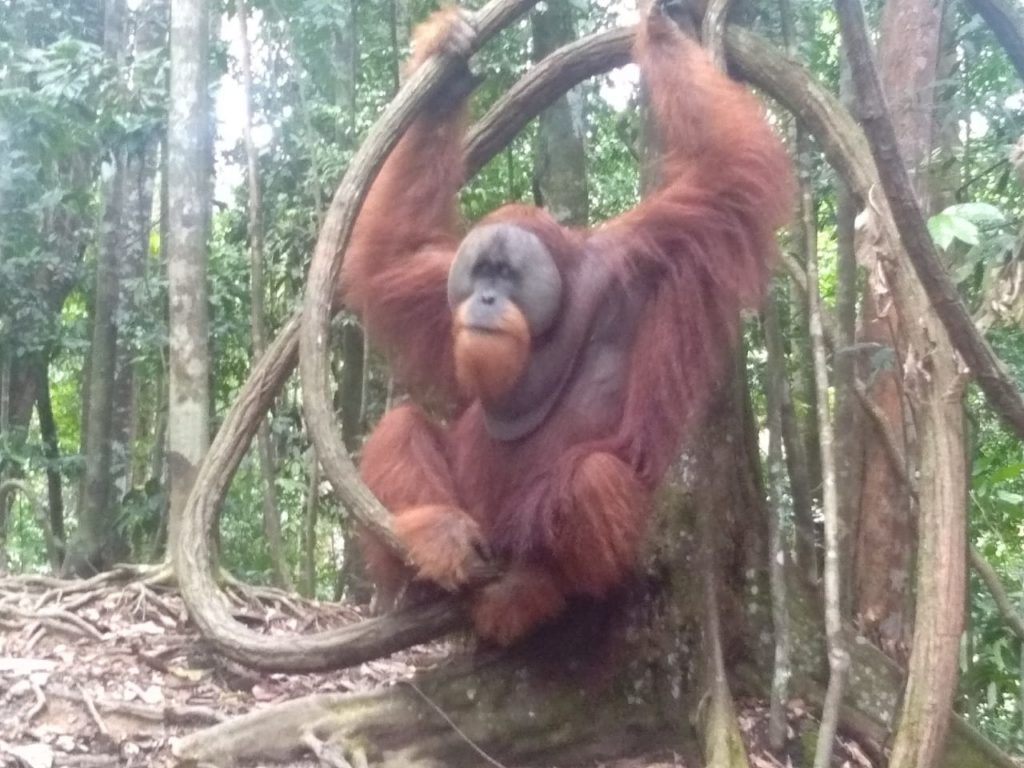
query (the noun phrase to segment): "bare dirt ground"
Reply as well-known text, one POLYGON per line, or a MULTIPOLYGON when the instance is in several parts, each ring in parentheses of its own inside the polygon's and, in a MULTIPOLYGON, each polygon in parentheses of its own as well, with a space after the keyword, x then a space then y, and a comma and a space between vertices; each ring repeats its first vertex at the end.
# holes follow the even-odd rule
MULTIPOLYGON (((310 675, 256 673, 213 653, 189 621, 182 602, 157 570, 104 575, 88 582, 67 582, 37 577, 0 577, 0 766, 25 768, 175 765, 169 749, 174 738, 239 714, 315 692, 367 692, 410 678, 417 668, 440 663, 448 654, 465 651, 455 643, 434 643, 339 672, 310 675)), ((352 606, 311 602, 275 590, 238 587, 230 591, 240 619, 271 634, 307 632, 359 621, 364 614, 352 606)), ((747 738, 752 768, 783 768, 803 764, 801 735, 816 725, 799 700, 790 705, 793 751, 779 759, 766 750, 767 711, 760 702, 741 702, 740 725, 747 738)), ((842 739, 832 764, 838 768, 871 768, 872 762, 856 743, 842 739)), ((687 767, 678 755, 662 753, 610 764, 608 768, 687 767)), ((318 766, 312 756, 291 766, 318 766)))

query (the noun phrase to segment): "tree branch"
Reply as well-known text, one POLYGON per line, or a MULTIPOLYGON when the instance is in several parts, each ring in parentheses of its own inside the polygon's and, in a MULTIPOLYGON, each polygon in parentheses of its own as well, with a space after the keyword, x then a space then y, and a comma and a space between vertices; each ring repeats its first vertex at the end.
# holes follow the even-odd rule
POLYGON ((476 174, 487 161, 503 148, 541 111, 578 83, 590 77, 624 65, 630 61, 630 49, 634 34, 633 28, 624 27, 593 34, 562 47, 547 56, 511 87, 469 131, 466 142, 467 177, 476 174))
POLYGON ((866 385, 857 377, 854 381, 854 389, 860 403, 877 431, 881 437, 892 467, 898 478, 905 487, 913 492, 913 488, 906 466, 906 460, 899 446, 891 425, 889 421, 877 403, 870 398, 866 385))
POLYGON ((994 35, 1002 46, 1021 79, 1024 80, 1024 15, 1012 1, 1004 0, 970 0, 970 4, 982 17, 994 35))
MULTIPOLYGON (((825 559, 824 563, 825 621, 829 668, 829 678, 824 702, 814 761, 815 768, 826 768, 830 765, 850 661, 844 638, 840 600, 839 520, 833 430, 830 408, 828 376, 816 250, 808 253, 807 272, 807 289, 810 332, 812 347, 822 472, 822 503, 824 519, 825 559)), ((810 192, 805 188, 802 209, 805 217, 813 216, 813 206, 809 204, 810 192)))
POLYGON ((922 479, 920 507, 913 638, 909 657, 906 687, 890 757, 891 768, 933 765, 944 746, 955 693, 959 642, 963 624, 966 472, 964 468, 960 364, 951 353, 954 346, 976 375, 990 402, 1019 436, 1024 436, 1024 400, 977 328, 943 266, 928 231, 874 63, 861 0, 835 0, 863 125, 898 236, 889 242, 903 272, 917 274, 918 282, 908 279, 898 298, 916 319, 908 331, 916 354, 930 357, 913 408, 922 449, 916 469, 922 479))
POLYGON ((709 0, 702 23, 701 36, 703 45, 709 56, 717 68, 725 70, 726 56, 724 38, 728 14, 732 4, 732 0, 709 0))
MULTIPOLYGON (((9 478, 0 483, 0 505, 2 505, 5 496, 9 495, 12 497, 17 490, 25 496, 33 515, 37 520, 43 532, 46 548, 51 566, 58 565, 56 561, 56 552, 63 542, 58 542, 53 533, 50 520, 45 511, 37 495, 29 483, 17 478, 9 478)), ((0 547, 0 569, 5 566, 6 551, 0 547)), ((0 536, 0 544, 6 544, 4 538, 0 536)), ((8 511, 13 514, 13 506, 8 511)))
POLYGON ((1024 617, 1014 609, 1012 603, 995 570, 973 545, 969 547, 969 557, 971 565, 982 579, 993 598, 1000 614, 1009 628, 1020 640, 1024 642, 1024 617))
POLYGON ((888 201, 899 239, 930 301, 956 348, 976 378, 990 405, 1018 437, 1024 438, 1024 398, 1017 386, 978 329, 942 264, 926 226, 924 217, 902 158, 872 56, 861 5, 858 0, 836 0, 843 40, 847 47, 864 130, 868 138, 880 182, 888 201))

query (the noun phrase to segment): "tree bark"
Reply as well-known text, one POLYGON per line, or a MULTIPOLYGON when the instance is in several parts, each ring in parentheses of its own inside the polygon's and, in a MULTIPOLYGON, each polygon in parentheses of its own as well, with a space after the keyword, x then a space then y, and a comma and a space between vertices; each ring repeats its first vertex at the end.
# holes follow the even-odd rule
POLYGON ((207 93, 208 75, 209 18, 208 5, 202 0, 176 0, 171 6, 170 56, 170 110, 167 148, 168 212, 169 375, 168 463, 170 489, 169 542, 172 553, 179 534, 180 519, 210 439, 209 334, 207 267, 207 242, 210 213, 210 125, 207 93))
MULTIPOLYGON (((534 159, 535 202, 545 207, 561 224, 581 226, 588 223, 588 191, 586 167, 585 124, 585 99, 581 89, 576 88, 569 91, 541 114, 538 121, 534 159)), ((575 27, 572 3, 568 0, 551 0, 545 7, 531 15, 534 62, 539 61, 561 46, 575 39, 575 27)))
MULTIPOLYGON (((855 613, 871 637, 894 656, 904 658, 912 630, 913 602, 911 584, 915 545, 914 512, 909 488, 900 480, 909 468, 895 466, 883 441, 866 442, 855 564, 856 584, 855 613)), ((886 3, 882 17, 879 68, 906 159, 919 194, 927 191, 927 164, 931 150, 935 83, 942 12, 935 0, 912 0, 886 3)), ((884 247, 874 253, 864 300, 864 329, 859 342, 879 350, 864 360, 861 375, 877 410, 886 421, 885 431, 894 436, 899 454, 909 460, 925 447, 916 442, 912 426, 910 394, 905 391, 904 373, 909 350, 905 318, 918 316, 905 305, 907 297, 896 294, 893 260, 884 247)))
MULTIPOLYGON (((247 162, 248 206, 248 234, 250 253, 250 322, 253 358, 259 358, 266 350, 266 332, 265 291, 263 276, 264 248, 262 199, 258 152, 252 135, 253 111, 251 48, 248 36, 247 9, 245 0, 236 0, 236 14, 238 19, 241 44, 241 69, 243 85, 244 107, 243 138, 247 162)), ((262 497, 263 523, 272 570, 272 580, 275 586, 291 591, 293 585, 286 557, 274 478, 276 464, 269 432, 268 419, 263 419, 257 433, 257 443, 263 489, 262 497)))
POLYGON ((785 745, 787 733, 786 709, 791 675, 791 650, 787 603, 786 573, 788 545, 783 504, 784 495, 783 424, 782 410, 788 383, 777 301, 774 293, 769 293, 762 314, 762 323, 766 353, 766 372, 765 395, 769 441, 766 469, 769 503, 769 575, 775 647, 770 701, 769 742, 773 750, 781 751, 785 745))
MULTIPOLYGON (((824 519, 824 608, 829 674, 828 683, 822 707, 821 723, 814 762, 815 768, 829 768, 833 749, 833 741, 839 726, 840 709, 847 681, 850 659, 843 633, 841 602, 840 536, 832 417, 829 402, 829 382, 827 369, 816 249, 808 245, 807 282, 808 310, 813 358, 822 476, 822 511, 824 519)), ((801 193, 801 212, 805 219, 811 218, 814 210, 812 193, 808 184, 803 183, 801 193)), ((805 231, 812 228, 805 221, 805 231)))
MULTIPOLYGON (((864 445, 853 567, 853 614, 871 639, 896 658, 905 658, 912 629, 912 577, 915 530, 909 490, 900 480, 907 470, 904 466, 894 466, 885 442, 870 439, 864 445)), ((895 306, 889 281, 888 257, 878 255, 863 298, 863 326, 858 343, 871 350, 854 374, 866 384, 867 394, 889 434, 894 436, 901 457, 906 455, 903 389, 903 365, 907 352, 901 324, 902 306, 895 306)))
MULTIPOLYGON (((963 426, 963 378, 950 336, 956 328, 943 325, 937 314, 941 309, 921 269, 915 274, 907 267, 937 256, 929 237, 926 254, 918 250, 923 242, 907 237, 908 228, 924 230, 921 199, 927 200, 923 169, 932 150, 932 112, 943 4, 934 0, 909 0, 897 4, 884 21, 882 66, 889 101, 904 108, 895 110, 893 123, 883 101, 882 88, 870 56, 862 8, 849 0, 837 0, 841 29, 849 56, 860 106, 884 188, 902 239, 889 238, 881 247, 896 255, 891 287, 906 339, 907 353, 902 365, 911 426, 915 439, 907 442, 908 477, 917 478, 918 542, 914 626, 906 689, 890 761, 891 768, 934 765, 943 750, 957 684, 960 636, 963 626, 965 591, 967 473, 963 426)), ((929 264, 948 280, 935 260, 929 264)), ((970 332, 980 338, 972 324, 970 332)))
POLYGON ((971 0, 970 5, 980 14, 1004 49, 1020 78, 1024 81, 1024 16, 1019 5, 1015 5, 1013 0, 971 0))
MULTIPOLYGON (((857 357, 854 346, 857 336, 857 312, 860 284, 855 245, 855 221, 858 210, 857 201, 848 183, 842 178, 836 180, 836 211, 837 251, 835 317, 835 336, 833 348, 833 378, 835 390, 835 439, 836 477, 840 524, 841 603, 844 617, 849 618, 854 615, 855 576, 854 557, 858 531, 859 503, 863 485, 864 453, 863 421, 857 394, 857 357)), ((852 96, 848 63, 843 56, 840 61, 840 97, 849 110, 852 96)))
MULTIPOLYGON (((124 235, 118 266, 118 343, 114 362, 113 407, 111 415, 112 468, 112 484, 119 502, 132 488, 135 481, 135 453, 139 429, 140 379, 137 360, 141 352, 134 340, 134 333, 143 319, 146 308, 142 305, 152 232, 154 187, 158 166, 160 131, 152 129, 148 134, 136 137, 126 149, 124 199, 121 228, 124 235)), ((163 0, 150 0, 134 13, 133 57, 137 61, 153 54, 166 44, 168 4, 163 0)))
MULTIPOLYGON (((95 288, 92 316, 93 331, 89 357, 88 396, 85 400, 88 413, 82 417, 85 424, 85 465, 75 531, 68 542, 62 570, 65 575, 88 576, 108 568, 125 554, 125 546, 118 535, 116 524, 120 507, 112 480, 113 460, 113 414, 115 407, 114 378, 119 346, 118 329, 121 266, 125 247, 124 208, 126 148, 118 145, 113 152, 113 171, 103 186, 104 205, 96 263, 95 288)), ((125 42, 125 0, 108 0, 105 7, 104 49, 110 59, 119 63, 123 60, 123 46, 125 42)))
POLYGON ((61 457, 58 434, 51 401, 48 363, 40 364, 37 385, 38 392, 36 406, 44 452, 47 462, 46 467, 49 527, 55 543, 54 556, 49 563, 54 571, 59 570, 65 551, 65 540, 63 482, 59 464, 61 457))

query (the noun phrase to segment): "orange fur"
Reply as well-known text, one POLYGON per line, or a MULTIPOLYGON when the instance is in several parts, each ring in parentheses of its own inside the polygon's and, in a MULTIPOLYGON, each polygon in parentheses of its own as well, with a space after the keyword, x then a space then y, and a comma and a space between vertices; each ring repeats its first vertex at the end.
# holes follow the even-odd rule
POLYGON ((585 456, 571 473, 566 497, 561 499, 548 546, 552 554, 554 566, 516 565, 501 580, 484 588, 474 597, 472 614, 477 634, 502 646, 510 645, 538 625, 556 616, 565 606, 567 592, 600 598, 620 584, 635 566, 642 539, 649 498, 630 468, 610 454, 598 452, 585 456))
MULTIPOLYGON (((561 227, 543 210, 520 205, 506 207, 488 218, 529 228, 553 256, 569 298, 555 330, 582 326, 587 335, 577 356, 544 355, 546 340, 530 338, 524 318, 510 314, 497 333, 465 330, 448 305, 446 279, 459 242, 457 191, 463 180, 461 142, 465 116, 464 91, 455 88, 420 114, 385 164, 360 213, 343 270, 343 294, 375 342, 389 351, 404 385, 427 384, 451 396, 451 418, 443 428, 408 406, 385 417, 365 446, 361 467, 369 486, 390 510, 421 576, 456 589, 483 541, 511 566, 508 574, 472 596, 472 613, 479 635, 507 646, 562 611, 573 597, 605 598, 634 569, 645 533, 651 496, 716 388, 739 330, 740 309, 758 304, 777 252, 773 233, 789 213, 793 189, 790 162, 753 96, 713 67, 694 40, 685 36, 654 8, 639 29, 634 55, 647 82, 664 149, 660 186, 634 209, 597 228, 578 232, 561 227), (540 372, 566 375, 541 424, 514 440, 496 440, 488 430, 485 406, 503 400, 535 361, 572 369, 540 372), (611 278, 605 282, 587 280, 588 259, 598 259, 611 278), (581 313, 587 304, 601 308, 596 320, 581 313), (456 396, 459 388, 477 400, 468 405, 456 396)), ((412 69, 436 51, 457 52, 464 40, 455 9, 445 9, 418 31, 412 69)), ((395 594, 410 571, 367 540, 368 563, 381 591, 395 594)))
POLYGON ((497 581, 486 586, 477 592, 472 599, 472 617, 475 630, 479 636, 500 646, 507 647, 538 625, 554 618, 565 608, 566 602, 565 588, 548 569, 526 565, 518 565, 513 567, 497 581))
MULTIPOLYGON (((343 264, 336 301, 358 314, 367 332, 390 355, 397 379, 414 391, 453 396, 457 393, 454 373, 451 320, 446 287, 448 271, 455 254, 462 225, 456 194, 465 179, 461 143, 468 112, 464 97, 459 104, 445 104, 447 94, 438 95, 441 106, 426 109, 398 143, 372 185, 355 224, 343 264)), ((448 44, 450 31, 458 11, 453 7, 436 12, 416 33, 416 51, 409 63, 410 72, 448 44)))
POLYGON ((510 303, 509 308, 503 317, 499 327, 492 331, 482 331, 467 327, 464 322, 465 304, 456 311, 455 333, 455 366, 456 378, 462 391, 469 396, 487 402, 497 402, 516 384, 526 367, 530 352, 530 337, 528 323, 522 312, 510 303))
POLYGON ((482 563, 486 550, 486 546, 478 524, 458 507, 440 505, 428 505, 404 509, 394 517, 395 532, 405 545, 412 561, 416 565, 418 577, 435 583, 449 591, 455 591, 465 583, 471 566, 482 563))
MULTIPOLYGON (((394 515, 396 532, 406 545, 421 575, 447 588, 453 588, 464 579, 465 570, 478 546, 483 546, 479 528, 457 507, 455 491, 443 455, 443 434, 416 406, 406 405, 392 410, 383 417, 364 447, 360 467, 362 476, 368 487, 394 515)), ((385 608, 391 608, 410 575, 409 570, 373 537, 364 533, 360 538, 364 559, 378 590, 378 603, 385 608)))
POLYGON ((406 65, 407 72, 412 73, 427 59, 436 53, 443 52, 449 47, 453 29, 458 19, 460 9, 456 6, 449 6, 438 10, 414 30, 412 37, 412 55, 406 65))
POLYGON ((555 557, 564 578, 580 592, 597 597, 604 596, 608 590, 619 584, 635 565, 649 505, 649 495, 641 486, 634 472, 620 460, 607 453, 592 453, 581 461, 572 476, 570 495, 552 541, 555 557))

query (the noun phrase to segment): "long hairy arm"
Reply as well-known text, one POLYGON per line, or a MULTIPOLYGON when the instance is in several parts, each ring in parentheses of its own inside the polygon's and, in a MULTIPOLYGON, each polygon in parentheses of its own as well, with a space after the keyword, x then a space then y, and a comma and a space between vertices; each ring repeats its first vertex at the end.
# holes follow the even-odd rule
MULTIPOLYGON (((371 188, 355 226, 342 271, 339 299, 360 317, 371 339, 389 354, 398 377, 405 385, 452 391, 454 382, 450 314, 446 292, 447 274, 461 234, 457 195, 464 178, 461 144, 466 122, 466 101, 474 82, 467 65, 463 77, 451 91, 442 95, 417 118, 391 154, 371 188)), ((448 8, 438 12, 417 29, 414 38, 414 53, 407 67, 410 73, 437 51, 458 54, 465 22, 458 9, 448 8)))
POLYGON ((633 350, 627 398, 616 450, 647 483, 657 483, 677 453, 682 436, 696 414, 704 412, 713 390, 721 384, 724 365, 738 332, 740 310, 760 303, 777 253, 774 231, 787 220, 792 207, 793 185, 790 161, 781 143, 766 122, 763 109, 750 92, 715 69, 695 40, 680 30, 655 3, 638 32, 635 55, 647 84, 663 150, 660 186, 635 209, 610 222, 595 234, 635 289, 649 296, 633 350))

